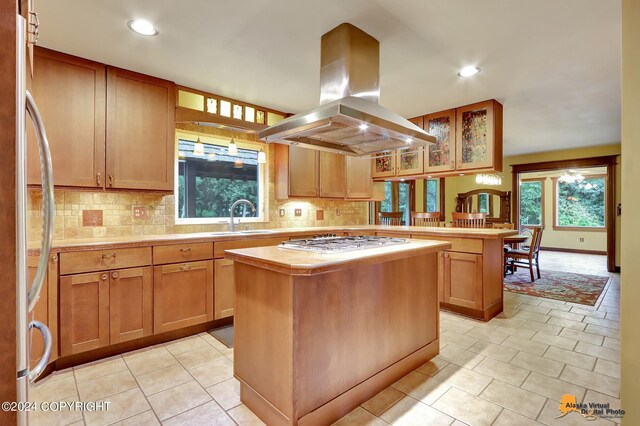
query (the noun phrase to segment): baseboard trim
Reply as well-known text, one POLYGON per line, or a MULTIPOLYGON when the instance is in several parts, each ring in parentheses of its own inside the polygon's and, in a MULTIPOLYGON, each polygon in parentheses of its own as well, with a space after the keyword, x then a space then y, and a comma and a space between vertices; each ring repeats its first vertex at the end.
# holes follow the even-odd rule
POLYGON ((549 251, 564 252, 582 254, 606 255, 607 255, 607 251, 591 250, 574 249, 566 248, 543 247, 540 247, 541 250, 549 251))

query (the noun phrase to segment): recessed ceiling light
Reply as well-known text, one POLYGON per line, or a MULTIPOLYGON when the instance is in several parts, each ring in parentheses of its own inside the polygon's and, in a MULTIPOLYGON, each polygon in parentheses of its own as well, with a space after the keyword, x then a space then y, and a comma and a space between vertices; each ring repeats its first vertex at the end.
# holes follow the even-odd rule
POLYGON ((405 141, 407 144, 411 144, 413 141, 413 139, 409 137, 408 136, 405 140, 405 141))
POLYGON ((458 72, 458 76, 463 77, 467 77, 475 75, 479 73, 480 72, 480 68, 475 66, 467 66, 463 68, 458 72))
POLYGON ((144 19, 136 19, 128 22, 127 24, 130 29, 135 32, 142 35, 149 36, 153 36, 158 35, 159 32, 156 30, 152 23, 144 19))
POLYGON ((368 126, 367 124, 363 123, 359 125, 359 128, 363 131, 367 130, 368 126))

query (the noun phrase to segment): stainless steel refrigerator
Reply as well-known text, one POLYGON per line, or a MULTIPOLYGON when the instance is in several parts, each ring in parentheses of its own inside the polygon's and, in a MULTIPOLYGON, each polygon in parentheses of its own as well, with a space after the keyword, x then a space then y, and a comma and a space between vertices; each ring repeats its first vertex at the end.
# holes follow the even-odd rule
MULTIPOLYGON (((43 371, 47 365, 51 355, 53 341, 49 330, 46 325, 38 321, 29 321, 29 314, 34 308, 39 298, 46 274, 53 233, 53 223, 55 210, 51 159, 45 129, 37 107, 31 95, 26 89, 26 75, 27 71, 26 52, 28 43, 34 44, 37 40, 37 16, 30 15, 29 25, 23 16, 17 15, 16 76, 16 107, 16 184, 17 188, 16 213, 17 230, 16 245, 17 251, 16 258, 17 326, 16 330, 17 354, 17 391, 18 403, 28 402, 29 386, 43 371), (27 236, 28 222, 27 209, 26 138, 26 125, 27 115, 33 121, 40 155, 42 180, 43 212, 42 240, 40 246, 40 256, 34 283, 29 283, 27 279, 27 236), (34 328, 44 335, 44 351, 42 357, 35 366, 30 366, 30 357, 29 336, 34 328)), ((28 425, 28 411, 18 410, 18 425, 28 425)))

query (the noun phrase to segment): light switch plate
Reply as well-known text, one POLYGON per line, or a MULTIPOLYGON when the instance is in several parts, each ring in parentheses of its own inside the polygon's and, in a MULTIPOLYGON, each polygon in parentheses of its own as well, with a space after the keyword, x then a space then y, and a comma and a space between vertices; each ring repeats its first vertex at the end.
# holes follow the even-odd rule
POLYGON ((340 216, 341 212, 340 209, 336 209, 336 216, 340 216))
POLYGON ((298 217, 302 216, 302 209, 297 208, 296 210, 295 208, 295 216, 298 217))
POLYGON ((146 208, 141 206, 137 206, 139 207, 133 207, 133 214, 134 218, 139 219, 147 218, 146 217, 146 208))
POLYGON ((285 209, 279 209, 279 217, 284 217, 285 215, 285 209))

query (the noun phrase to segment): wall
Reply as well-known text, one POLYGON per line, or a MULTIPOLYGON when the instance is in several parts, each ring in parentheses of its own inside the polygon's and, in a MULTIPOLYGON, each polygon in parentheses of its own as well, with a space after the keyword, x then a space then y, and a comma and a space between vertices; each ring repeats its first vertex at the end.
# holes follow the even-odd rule
MULTIPOLYGON (((202 232, 227 230, 228 224, 192 225, 175 224, 175 196, 138 192, 128 192, 73 190, 55 190, 56 218, 54 228, 54 240, 61 240, 123 236, 202 232), (101 210, 103 217, 103 226, 83 226, 83 210, 101 210), (133 207, 146 207, 146 218, 141 219, 133 217, 133 207)), ((294 227, 367 224, 368 218, 368 203, 342 200, 297 200, 283 201, 275 200, 274 167, 273 145, 264 148, 269 151, 268 187, 269 191, 268 210, 269 221, 249 224, 252 229, 294 227), (324 219, 320 220, 315 219, 317 210, 323 210, 324 219), (296 208, 302 208, 302 217, 293 216, 296 208), (285 217, 279 217, 279 209, 285 209, 285 217)), ((29 241, 40 241, 41 229, 41 209, 42 199, 40 190, 31 190, 29 196, 29 241)), ((226 137, 232 136, 226 131, 202 126, 199 132, 226 137)), ((178 125, 181 130, 193 131, 197 128, 192 125, 178 125)), ((246 140, 255 141, 255 139, 245 136, 246 140)), ((236 133, 234 138, 239 139, 236 133)))
POLYGON ((622 0, 622 159, 622 191, 624 195, 626 216, 622 224, 621 324, 621 383, 622 407, 627 411, 622 425, 640 425, 640 410, 638 403, 640 392, 640 329, 640 311, 637 306, 640 299, 640 287, 635 276, 635 267, 640 257, 640 248, 637 239, 640 234, 640 223, 637 212, 640 211, 640 199, 638 188, 640 180, 640 102, 640 28, 640 3, 636 0, 622 0))
MULTIPOLYGON (((621 156, 621 144, 616 144, 612 145, 608 145, 556 151, 507 157, 503 158, 503 172, 498 173, 502 178, 502 186, 491 187, 503 191, 512 191, 512 182, 511 165, 539 162, 613 155, 621 156)), ((445 209, 447 222, 451 222, 451 214, 455 209, 455 199, 458 193, 466 192, 471 190, 480 188, 481 186, 475 183, 475 178, 472 174, 468 176, 459 176, 447 178, 445 186, 446 191, 445 198, 446 196, 445 209)), ((616 216, 616 265, 620 266, 620 234, 621 218, 616 216)), ((621 200, 620 157, 619 159, 616 174, 616 206, 621 200)))

